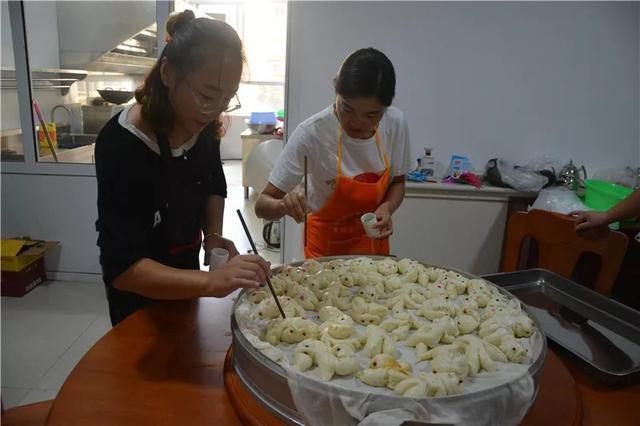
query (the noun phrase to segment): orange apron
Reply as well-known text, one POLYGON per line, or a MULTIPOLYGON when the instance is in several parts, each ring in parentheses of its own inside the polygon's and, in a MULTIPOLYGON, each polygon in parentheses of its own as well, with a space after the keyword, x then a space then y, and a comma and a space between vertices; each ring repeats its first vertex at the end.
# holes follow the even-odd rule
POLYGON ((381 240, 368 237, 360 220, 361 215, 370 212, 374 212, 383 200, 388 188, 391 176, 389 159, 382 147, 377 129, 375 135, 376 143, 385 165, 384 172, 378 181, 373 183, 356 181, 352 177, 342 176, 342 147, 343 131, 340 126, 337 146, 338 154, 336 185, 334 191, 325 204, 319 211, 309 214, 307 219, 305 257, 310 258, 325 256, 363 254, 389 255, 389 243, 388 239, 381 240))

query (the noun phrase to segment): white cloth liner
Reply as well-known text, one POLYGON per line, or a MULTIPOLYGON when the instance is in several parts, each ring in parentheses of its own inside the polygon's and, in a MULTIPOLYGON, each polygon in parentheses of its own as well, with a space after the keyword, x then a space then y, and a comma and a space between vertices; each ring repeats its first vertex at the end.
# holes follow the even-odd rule
MULTIPOLYGON (((297 409, 308 426, 341 425, 392 426, 399 425, 408 420, 429 424, 482 425, 495 424, 498 418, 503 425, 518 424, 523 419, 535 396, 535 387, 533 379, 529 372, 529 365, 499 363, 498 371, 494 373, 483 373, 479 376, 465 378, 465 393, 459 396, 416 399, 400 397, 385 388, 372 388, 354 378, 335 378, 328 382, 322 382, 311 374, 301 373, 285 362, 284 368, 286 372, 291 393, 297 409)), ((537 332, 533 337, 533 353, 539 356, 543 347, 541 335, 537 332)), ((418 367, 428 363, 424 362, 414 366, 414 374, 418 367)))
MULTIPOLYGON (((521 339, 522 344, 528 349, 531 356, 528 364, 496 363, 498 370, 493 373, 483 372, 478 376, 465 378, 463 395, 418 399, 400 397, 388 389, 368 386, 352 376, 342 377, 336 376, 327 383, 314 376, 315 368, 301 373, 292 366, 295 344, 280 343, 277 347, 283 359, 275 359, 286 371, 289 387, 298 412, 308 426, 343 425, 360 425, 367 426, 382 425, 395 426, 409 420, 427 424, 481 425, 495 424, 497 418, 503 425, 517 424, 523 419, 535 396, 535 383, 529 372, 530 365, 541 355, 544 346, 542 335, 537 331, 528 339, 521 339)), ((235 313, 236 320, 241 331, 254 345, 258 335, 263 335, 267 322, 250 319, 252 304, 246 301, 244 292, 235 313)), ((412 367, 412 376, 424 371, 430 371, 429 362, 415 363, 416 351, 399 345, 400 360, 408 362, 412 367)), ((369 359, 359 351, 357 355, 363 369, 367 366, 369 359)), ((360 334, 364 333, 365 327, 358 324, 355 329, 360 334)), ((318 323, 317 317, 310 318, 318 323)))

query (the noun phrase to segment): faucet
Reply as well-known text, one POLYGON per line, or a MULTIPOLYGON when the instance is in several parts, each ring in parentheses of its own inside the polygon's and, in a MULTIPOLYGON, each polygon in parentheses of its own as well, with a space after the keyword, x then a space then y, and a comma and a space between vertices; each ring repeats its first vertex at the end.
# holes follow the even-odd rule
POLYGON ((54 114, 57 109, 60 108, 64 109, 67 113, 68 115, 68 119, 66 125, 69 129, 69 134, 71 131, 71 121, 73 117, 71 111, 66 106, 62 104, 57 104, 59 105, 54 106, 51 111, 50 114, 50 121, 54 123, 54 114))

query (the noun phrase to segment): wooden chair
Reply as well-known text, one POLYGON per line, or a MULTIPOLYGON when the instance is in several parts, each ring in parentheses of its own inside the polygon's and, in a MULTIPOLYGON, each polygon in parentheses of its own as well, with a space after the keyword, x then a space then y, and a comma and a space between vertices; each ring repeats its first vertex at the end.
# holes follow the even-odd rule
POLYGON ((628 240, 624 234, 607 229, 603 232, 580 235, 574 231, 574 220, 570 216, 539 210, 533 210, 529 212, 517 212, 510 217, 507 226, 501 270, 505 272, 511 272, 518 269, 523 242, 528 237, 536 241, 538 248, 538 258, 537 267, 547 269, 569 279, 583 253, 595 253, 601 257, 601 265, 593 290, 609 297, 627 248, 628 240))
POLYGON ((1 422, 2 426, 44 426, 54 401, 52 400, 48 400, 40 402, 16 407, 5 410, 2 413, 1 422))

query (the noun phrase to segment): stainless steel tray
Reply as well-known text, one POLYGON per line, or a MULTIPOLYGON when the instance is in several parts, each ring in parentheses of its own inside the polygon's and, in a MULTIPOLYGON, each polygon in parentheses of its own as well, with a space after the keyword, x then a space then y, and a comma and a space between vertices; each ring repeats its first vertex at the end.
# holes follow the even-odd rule
POLYGON ((640 312, 544 269, 531 269, 516 272, 486 275, 482 278, 506 289, 528 305, 530 311, 537 319, 547 337, 555 343, 570 353, 589 374, 606 383, 619 384, 636 382, 640 380, 640 312))
MULTIPOLYGON (((234 304, 234 308, 231 315, 231 326, 233 337, 233 366, 240 379, 253 396, 286 423, 292 425, 303 425, 303 419, 297 411, 290 391, 285 371, 280 365, 272 361, 253 347, 240 330, 235 318, 235 309, 240 301, 240 295, 234 304)), ((533 376, 536 393, 539 386, 539 376, 546 354, 547 348, 545 344, 538 358, 533 361, 529 368, 529 372, 533 376)), ((339 258, 346 259, 358 256, 337 256, 316 259, 323 262, 339 258)), ((526 305, 522 307, 532 318, 537 328, 543 330, 526 305)), ((482 393, 486 398, 490 398, 492 389, 474 393, 477 397, 482 393)), ((446 398, 453 400, 466 398, 465 394, 446 398)), ((460 271, 456 271, 468 278, 477 278, 476 276, 460 271)), ((515 296, 503 288, 497 287, 504 295, 515 296)), ((272 268, 273 273, 279 272, 283 266, 272 268)), ((324 386, 332 386, 329 384, 318 383, 319 391, 324 386)), ((374 259, 383 258, 380 256, 367 256, 374 259)), ((303 262, 297 262, 290 265, 299 266, 303 262)), ((423 423, 415 422, 407 424, 425 424, 423 423)), ((241 295, 247 291, 242 290, 241 295)), ((452 270, 456 269, 446 268, 452 270)))

